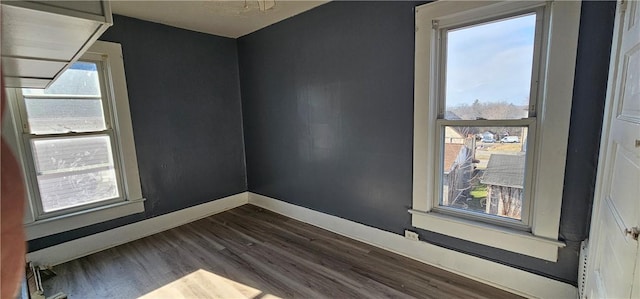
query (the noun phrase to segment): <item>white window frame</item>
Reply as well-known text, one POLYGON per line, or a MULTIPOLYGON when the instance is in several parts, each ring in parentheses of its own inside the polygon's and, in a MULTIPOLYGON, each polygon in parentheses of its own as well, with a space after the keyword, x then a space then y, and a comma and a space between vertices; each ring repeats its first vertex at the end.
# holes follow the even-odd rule
POLYGON ((3 123, 3 135, 13 138, 6 138, 17 155, 21 164, 28 197, 24 219, 26 235, 28 240, 34 239, 86 226, 133 214, 144 212, 144 199, 142 195, 132 126, 121 45, 116 43, 96 41, 79 60, 99 63, 98 69, 100 76, 103 107, 107 129, 99 134, 89 134, 77 133, 69 136, 89 136, 108 135, 110 139, 119 192, 118 198, 98 202, 46 213, 42 209, 33 159, 29 143, 35 136, 23 131, 27 122, 22 91, 18 88, 7 89, 9 112, 7 123, 3 123))
MULTIPOLYGON (((446 235, 550 261, 557 261, 558 248, 566 245, 557 239, 559 227, 574 76, 581 2, 576 1, 452 1, 441 0, 416 7, 414 110, 413 204, 411 211, 412 226, 446 235), (444 213, 438 208, 442 159, 439 147, 444 125, 472 125, 462 121, 444 121, 438 119, 439 109, 442 105, 442 84, 439 70, 442 66, 439 36, 440 28, 495 19, 533 10, 542 15, 542 33, 536 32, 536 52, 541 55, 534 60, 534 76, 539 61, 538 84, 532 84, 533 105, 530 109, 530 128, 527 152, 527 194, 530 204, 521 224, 512 225, 504 221, 492 221, 490 216, 478 221, 461 213, 444 213)), ((513 121, 504 121, 505 125, 513 121)))
MULTIPOLYGON (((538 98, 538 88, 536 82, 545 81, 541 74, 543 69, 540 65, 540 59, 545 53, 542 41, 546 38, 545 31, 549 21, 546 5, 523 5, 515 9, 509 9, 506 13, 493 17, 477 19, 473 12, 471 17, 464 15, 460 17, 431 23, 435 40, 435 54, 440 60, 433 78, 435 92, 438 96, 436 105, 437 109, 436 125, 438 128, 436 157, 444 156, 444 132, 446 126, 475 127, 526 127, 528 140, 534 140, 536 132, 536 118, 538 98), (532 65, 532 73, 527 118, 519 119, 462 120, 449 120, 444 117, 446 108, 445 89, 446 50, 448 41, 446 31, 498 20, 504 20, 514 17, 527 15, 532 13, 536 15, 532 65)), ((530 225, 533 192, 531 191, 533 171, 533 155, 529 154, 535 152, 535 142, 526 142, 525 178, 522 211, 520 220, 486 214, 475 213, 452 207, 439 205, 443 188, 442 176, 436 176, 437 195, 433 199, 432 210, 445 214, 497 224, 523 230, 529 230, 530 225)), ((442 170, 442 164, 438 164, 438 168, 442 170)))

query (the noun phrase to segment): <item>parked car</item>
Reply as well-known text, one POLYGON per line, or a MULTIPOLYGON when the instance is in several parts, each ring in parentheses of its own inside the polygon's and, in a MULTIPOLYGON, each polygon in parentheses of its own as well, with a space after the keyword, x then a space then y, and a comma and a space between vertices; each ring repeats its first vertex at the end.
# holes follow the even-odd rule
POLYGON ((500 143, 519 143, 519 137, 517 136, 504 136, 500 141, 500 143))
POLYGON ((494 137, 487 136, 484 136, 481 141, 484 143, 493 143, 496 141, 492 138, 494 137))

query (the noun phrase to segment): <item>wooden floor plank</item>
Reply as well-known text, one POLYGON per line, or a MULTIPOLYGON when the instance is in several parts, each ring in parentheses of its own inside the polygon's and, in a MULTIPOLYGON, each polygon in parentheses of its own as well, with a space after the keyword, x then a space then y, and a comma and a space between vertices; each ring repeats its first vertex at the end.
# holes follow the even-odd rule
POLYGON ((58 275, 44 282, 47 296, 63 291, 71 298, 309 298, 520 298, 512 294, 418 262, 251 205, 244 206, 60 265, 54 268, 58 275))

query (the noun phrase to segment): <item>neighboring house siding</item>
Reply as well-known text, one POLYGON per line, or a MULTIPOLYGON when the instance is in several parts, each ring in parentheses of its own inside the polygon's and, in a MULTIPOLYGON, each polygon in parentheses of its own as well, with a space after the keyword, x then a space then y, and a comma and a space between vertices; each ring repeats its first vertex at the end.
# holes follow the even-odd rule
POLYGON ((494 215, 503 216, 519 219, 521 217, 521 213, 523 193, 523 189, 521 188, 508 187, 496 185, 487 185, 489 197, 487 199, 486 212, 494 215))
POLYGON ((454 129, 455 128, 449 127, 445 127, 445 143, 451 143, 464 144, 466 136, 465 136, 454 129))

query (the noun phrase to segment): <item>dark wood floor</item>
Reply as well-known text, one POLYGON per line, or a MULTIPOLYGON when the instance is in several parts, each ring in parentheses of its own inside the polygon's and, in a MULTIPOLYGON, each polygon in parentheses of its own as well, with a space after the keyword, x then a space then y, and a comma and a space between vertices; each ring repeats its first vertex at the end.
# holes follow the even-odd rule
POLYGON ((44 282, 47 296, 61 291, 73 298, 269 298, 275 297, 294 298, 385 298, 389 297, 410 298, 513 298, 517 296, 380 249, 250 205, 247 205, 54 267, 58 275, 44 282))

